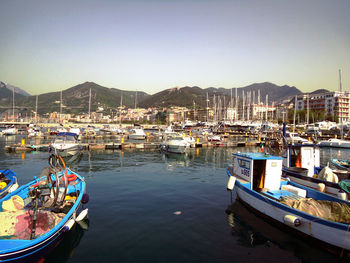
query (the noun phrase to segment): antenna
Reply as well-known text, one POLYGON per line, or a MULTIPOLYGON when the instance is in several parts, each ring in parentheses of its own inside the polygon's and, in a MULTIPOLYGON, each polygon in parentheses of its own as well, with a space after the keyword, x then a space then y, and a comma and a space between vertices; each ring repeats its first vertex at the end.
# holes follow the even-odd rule
POLYGON ((60 118, 60 122, 61 124, 62 112, 62 91, 61 89, 60 96, 60 117, 59 120, 60 118))

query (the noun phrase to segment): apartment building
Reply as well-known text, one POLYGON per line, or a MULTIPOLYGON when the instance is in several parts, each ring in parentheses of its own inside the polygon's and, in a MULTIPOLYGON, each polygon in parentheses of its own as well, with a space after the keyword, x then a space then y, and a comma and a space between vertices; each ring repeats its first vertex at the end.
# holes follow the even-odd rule
POLYGON ((324 110, 326 116, 333 116, 335 121, 342 122, 350 120, 349 110, 350 94, 349 92, 334 91, 330 92, 315 94, 304 94, 297 96, 296 107, 297 110, 303 110, 308 108, 311 110, 324 110))

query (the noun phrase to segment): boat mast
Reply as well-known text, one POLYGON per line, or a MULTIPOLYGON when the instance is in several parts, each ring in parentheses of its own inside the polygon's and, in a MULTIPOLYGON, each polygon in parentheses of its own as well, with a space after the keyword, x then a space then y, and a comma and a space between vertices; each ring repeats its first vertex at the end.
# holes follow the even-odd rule
POLYGON ((15 96, 14 92, 15 94, 14 90, 14 86, 13 89, 13 101, 12 105, 13 103, 12 108, 13 122, 15 122, 15 116, 14 111, 15 105, 14 98, 15 100, 15 96))
POLYGON ((59 119, 61 124, 62 114, 62 91, 60 91, 60 118, 59 119))
POLYGON ((37 123, 37 118, 38 104, 38 95, 36 95, 36 102, 35 115, 35 123, 37 123))
POLYGON ((206 106, 207 104, 206 111, 206 122, 208 122, 208 109, 209 109, 208 105, 209 101, 208 96, 208 91, 206 94, 206 106))
POLYGON ((135 110, 137 107, 137 92, 136 90, 135 97, 135 110))
POLYGON ((307 94, 307 126, 309 123, 309 94, 307 94))
POLYGON ((122 97, 123 99, 122 95, 122 91, 121 90, 121 95, 120 108, 120 112, 119 110, 120 114, 120 125, 121 127, 122 113, 122 97))
POLYGON ((91 89, 90 87, 89 94, 89 121, 91 118, 91 89))
POLYGON ((266 109, 265 114, 266 118, 266 122, 268 122, 268 94, 266 94, 266 109))
POLYGON ((342 91, 341 74, 341 69, 339 69, 339 90, 340 94, 338 98, 338 102, 340 98, 340 114, 341 130, 341 139, 343 139, 343 122, 342 105, 342 91))
POLYGON ((235 92, 235 98, 236 96, 235 103, 236 112, 235 115, 235 120, 238 120, 238 92, 237 94, 238 91, 236 87, 235 92))

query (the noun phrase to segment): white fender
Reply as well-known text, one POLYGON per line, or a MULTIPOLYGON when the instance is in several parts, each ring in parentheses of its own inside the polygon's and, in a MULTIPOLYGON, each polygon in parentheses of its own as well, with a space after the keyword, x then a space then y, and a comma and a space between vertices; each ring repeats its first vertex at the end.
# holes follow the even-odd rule
POLYGON ((78 222, 82 220, 87 216, 88 212, 88 208, 87 208, 82 211, 80 213, 76 218, 75 221, 78 222))
POLYGON ((68 231, 74 226, 75 222, 73 218, 69 219, 71 220, 68 220, 64 227, 65 230, 68 231))
POLYGON ((301 221, 300 220, 297 216, 291 215, 285 215, 283 219, 285 224, 286 224, 290 226, 294 226, 296 227, 301 225, 301 221))
POLYGON ((236 179, 236 177, 232 176, 231 177, 230 175, 229 180, 227 184, 227 189, 232 191, 235 185, 236 179))

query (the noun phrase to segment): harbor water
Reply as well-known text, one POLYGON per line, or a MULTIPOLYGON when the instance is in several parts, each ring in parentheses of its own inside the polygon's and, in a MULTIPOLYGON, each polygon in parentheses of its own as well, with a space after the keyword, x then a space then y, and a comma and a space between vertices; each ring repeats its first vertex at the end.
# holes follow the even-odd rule
MULTIPOLYGON (((68 165, 74 170, 85 177, 90 201, 87 205, 89 209, 89 220, 87 226, 76 225, 57 248, 48 255, 43 262, 209 262, 343 262, 340 258, 325 251, 311 242, 307 242, 294 235, 283 232, 272 224, 258 217, 239 202, 226 191, 227 177, 225 169, 231 162, 231 153, 239 151, 257 151, 257 148, 221 148, 191 148, 187 155, 166 155, 156 150, 133 149, 97 152, 98 151, 84 152, 81 158, 68 165), (224 212, 233 201, 233 213, 229 214, 224 212)), ((21 153, 6 153, 0 150, 0 169, 13 169, 18 176, 18 181, 21 186, 39 175, 42 168, 48 165, 48 153, 43 152, 21 153)), ((331 157, 350 159, 350 150, 321 149, 322 164, 326 164, 331 157)), ((7 138, 0 136, 0 149, 4 148, 7 138)))

